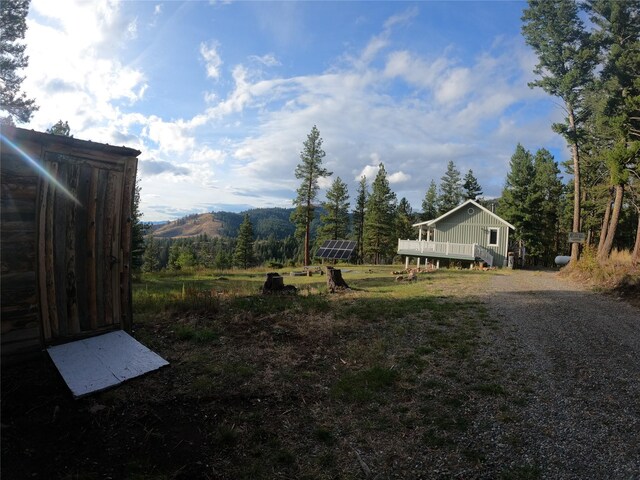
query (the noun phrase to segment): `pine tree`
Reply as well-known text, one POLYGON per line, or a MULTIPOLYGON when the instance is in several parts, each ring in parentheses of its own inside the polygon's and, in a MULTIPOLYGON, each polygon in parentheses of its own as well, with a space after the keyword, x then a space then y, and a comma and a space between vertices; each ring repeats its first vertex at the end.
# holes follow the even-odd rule
MULTIPOLYGON (((564 136, 571 148, 572 153, 574 184, 574 203, 572 229, 576 232, 580 230, 581 210, 581 193, 579 136, 584 104, 584 93, 592 82, 597 56, 592 40, 579 17, 577 3, 573 0, 529 0, 529 7, 524 11, 522 32, 527 44, 531 46, 537 54, 539 61, 533 71, 539 78, 528 85, 532 88, 539 87, 551 95, 560 98, 563 102, 567 117, 565 123, 553 125, 553 129, 564 136)), ((577 260, 579 253, 578 244, 573 243, 571 253, 572 262, 577 260)))
POLYGON ((438 200, 439 208, 439 214, 443 214, 456 207, 461 203, 462 195, 462 191, 460 173, 453 161, 449 161, 445 175, 441 178, 440 191, 440 195, 438 200))
POLYGON ((437 187, 435 181, 431 180, 429 187, 426 193, 422 203, 422 220, 425 221, 431 220, 437 218, 439 210, 438 204, 438 200, 437 187))
POLYGON ((155 272, 160 270, 160 247, 153 237, 151 236, 147 242, 144 251, 143 257, 142 272, 155 272))
POLYGON ((142 266, 144 261, 145 241, 145 234, 150 230, 151 225, 142 221, 141 218, 143 214, 140 210, 139 204, 140 204, 141 187, 138 180, 136 177, 133 201, 132 216, 131 248, 132 256, 132 271, 139 271, 142 266))
POLYGON ((58 122, 48 129, 47 128, 46 133, 69 137, 73 137, 70 133, 70 128, 68 122, 60 120, 58 122))
POLYGON ((407 199, 403 197, 398 204, 396 211, 396 238, 401 239, 412 239, 415 235, 415 230, 413 226, 414 220, 413 210, 407 199))
POLYGON ((536 152, 533 162, 534 175, 529 194, 529 209, 531 217, 531 227, 533 233, 529 239, 529 255, 542 262, 545 266, 550 266, 560 247, 559 228, 559 222, 562 204, 563 187, 558 166, 550 152, 545 149, 541 149, 536 152))
POLYGON ((524 243, 528 248, 535 233, 535 226, 532 217, 530 202, 531 186, 534 175, 534 168, 531 154, 519 143, 510 161, 510 170, 507 176, 501 199, 498 208, 497 214, 515 226, 515 239, 524 243))
POLYGON ((363 263, 364 259, 364 227, 365 223, 366 207, 368 199, 368 187, 366 177, 362 176, 359 182, 358 187, 355 208, 353 212, 353 233, 356 244, 355 250, 357 263, 363 263))
POLYGON ((479 184, 471 169, 470 169, 463 179, 463 194, 462 196, 464 201, 469 200, 477 200, 479 196, 483 194, 482 188, 479 184))
POLYGON ((630 174, 637 165, 640 152, 640 58, 640 1, 636 0, 617 2, 598 0, 592 0, 586 4, 591 20, 598 27, 593 37, 603 51, 602 66, 598 80, 594 86, 593 132, 599 137, 599 144, 603 146, 599 152, 607 167, 609 184, 614 191, 613 208, 605 210, 605 216, 598 251, 598 259, 602 261, 608 257, 612 249, 619 221, 622 213, 624 193, 630 179, 630 174))
POLYGON ((364 245, 365 255, 369 256, 376 265, 393 256, 397 240, 395 236, 394 214, 396 207, 396 194, 391 191, 384 166, 381 162, 377 175, 372 185, 372 191, 367 203, 365 218, 364 235, 364 245))
POLYGON ((1 119, 1 123, 11 124, 15 121, 24 123, 29 121, 34 111, 38 109, 33 99, 28 99, 25 93, 20 91, 24 77, 19 75, 18 71, 25 68, 28 64, 28 58, 25 54, 26 45, 20 41, 25 38, 25 33, 27 28, 26 19, 28 12, 30 0, 1 0, 0 5, 0 111, 5 112, 8 116, 1 119))
POLYGON ((304 231, 304 265, 310 265, 310 250, 311 224, 314 218, 314 207, 313 203, 319 190, 318 181, 319 177, 326 177, 333 174, 321 166, 325 153, 322 149, 322 139, 315 124, 303 145, 304 147, 300 154, 301 162, 296 168, 295 173, 296 178, 303 181, 297 191, 297 198, 292 202, 296 206, 296 210, 292 216, 292 220, 296 225, 297 231, 304 231))
POLYGON ((234 264, 243 269, 247 269, 254 261, 253 247, 254 241, 253 228, 248 214, 244 214, 244 218, 239 230, 234 256, 234 264))
POLYGON ((321 217, 322 225, 319 230, 318 235, 318 244, 326 240, 346 239, 349 232, 349 225, 350 221, 349 214, 349 197, 347 184, 337 177, 333 182, 326 194, 326 201, 321 204, 325 212, 321 217))

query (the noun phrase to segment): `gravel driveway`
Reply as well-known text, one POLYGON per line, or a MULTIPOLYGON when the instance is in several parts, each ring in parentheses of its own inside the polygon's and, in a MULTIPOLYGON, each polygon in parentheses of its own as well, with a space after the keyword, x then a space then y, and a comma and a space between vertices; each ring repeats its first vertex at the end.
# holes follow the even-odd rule
POLYGON ((502 421, 496 422, 496 412, 487 410, 477 425, 485 443, 495 445, 487 460, 495 465, 509 463, 515 478, 590 479, 640 479, 640 310, 625 303, 587 290, 565 279, 558 278, 555 272, 509 271, 491 276, 485 286, 484 299, 491 315, 501 323, 498 336, 487 343, 488 355, 504 369, 504 385, 509 395, 516 397, 502 421))

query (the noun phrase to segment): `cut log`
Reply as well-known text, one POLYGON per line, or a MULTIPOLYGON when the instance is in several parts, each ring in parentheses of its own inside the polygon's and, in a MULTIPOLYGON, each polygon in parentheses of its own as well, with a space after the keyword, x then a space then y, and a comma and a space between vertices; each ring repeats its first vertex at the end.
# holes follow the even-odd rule
POLYGON ((341 273, 341 269, 336 269, 330 266, 326 266, 327 276, 327 284, 329 292, 334 293, 338 290, 350 289, 346 282, 344 280, 341 273))

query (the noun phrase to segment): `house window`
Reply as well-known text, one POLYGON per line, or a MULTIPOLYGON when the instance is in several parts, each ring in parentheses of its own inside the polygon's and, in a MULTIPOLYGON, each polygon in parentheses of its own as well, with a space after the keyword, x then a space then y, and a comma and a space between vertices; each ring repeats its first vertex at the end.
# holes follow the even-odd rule
POLYGON ((489 235, 488 246, 497 246, 498 244, 498 228, 489 228, 489 235))

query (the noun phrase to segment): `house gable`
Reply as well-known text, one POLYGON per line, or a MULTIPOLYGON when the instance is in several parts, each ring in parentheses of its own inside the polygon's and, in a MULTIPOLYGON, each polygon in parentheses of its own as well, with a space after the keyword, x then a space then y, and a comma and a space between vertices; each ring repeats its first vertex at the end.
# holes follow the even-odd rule
POLYGON ((421 229, 419 238, 435 242, 468 245, 476 244, 488 250, 494 256, 494 265, 504 265, 506 261, 510 231, 516 229, 511 224, 471 199, 437 218, 429 221, 419 223, 412 225, 421 229))
POLYGON ((468 221, 469 219, 462 215, 463 211, 467 212, 467 216, 475 216, 476 211, 483 212, 487 215, 480 218, 486 218, 487 224, 492 224, 498 221, 500 225, 505 225, 514 230, 516 230, 514 226, 494 213, 490 211, 475 201, 473 200, 468 200, 440 216, 435 219, 413 224, 414 227, 427 226, 433 226, 445 220, 449 223, 453 222, 448 218, 453 216, 459 220, 457 221, 468 221), (469 214, 470 209, 474 210, 473 214, 469 214), (489 220, 490 218, 494 220, 489 220))

